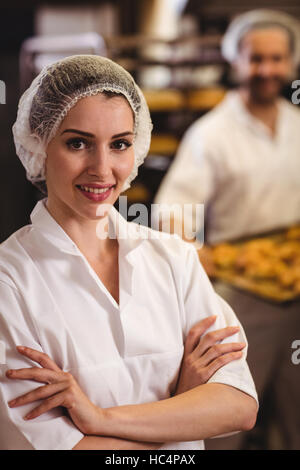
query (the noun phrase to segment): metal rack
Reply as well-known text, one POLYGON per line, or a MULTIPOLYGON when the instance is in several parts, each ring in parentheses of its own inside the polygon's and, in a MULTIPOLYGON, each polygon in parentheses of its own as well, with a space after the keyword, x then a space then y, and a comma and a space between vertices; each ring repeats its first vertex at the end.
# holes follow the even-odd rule
POLYGON ((67 56, 78 54, 93 54, 107 56, 107 48, 104 39, 98 34, 94 32, 87 33, 55 36, 36 36, 26 39, 23 43, 21 47, 19 59, 20 79, 20 87, 21 93, 28 87, 34 78, 41 71, 43 67, 67 56))

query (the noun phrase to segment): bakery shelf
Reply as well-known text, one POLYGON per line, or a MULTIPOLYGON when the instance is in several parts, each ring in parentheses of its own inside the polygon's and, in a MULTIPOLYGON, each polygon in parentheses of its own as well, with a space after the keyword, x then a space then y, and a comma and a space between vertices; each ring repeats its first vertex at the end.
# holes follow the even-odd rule
POLYGON ((156 134, 152 135, 151 144, 149 153, 152 154, 168 155, 172 155, 176 153, 179 144, 179 140, 175 137, 172 135, 154 135, 156 134))

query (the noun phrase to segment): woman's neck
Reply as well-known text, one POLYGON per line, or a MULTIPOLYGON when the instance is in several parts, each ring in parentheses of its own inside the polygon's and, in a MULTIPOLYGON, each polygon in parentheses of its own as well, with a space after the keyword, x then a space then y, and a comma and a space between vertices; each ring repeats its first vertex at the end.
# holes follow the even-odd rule
POLYGON ((115 245, 116 240, 109 237, 109 220, 107 215, 100 219, 95 220, 87 219, 79 216, 74 218, 74 213, 64 210, 57 205, 52 204, 52 200, 48 198, 46 205, 47 209, 51 215, 77 246, 87 259, 95 261, 99 261, 107 256, 111 251, 112 245, 115 245))

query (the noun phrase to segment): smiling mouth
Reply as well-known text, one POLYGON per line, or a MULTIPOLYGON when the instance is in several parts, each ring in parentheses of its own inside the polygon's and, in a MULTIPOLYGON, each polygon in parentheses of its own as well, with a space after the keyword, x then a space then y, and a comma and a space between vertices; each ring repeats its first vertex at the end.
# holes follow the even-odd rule
POLYGON ((83 191, 96 194, 101 194, 106 192, 115 187, 115 185, 110 186, 101 188, 94 188, 82 185, 76 185, 76 187, 83 191))

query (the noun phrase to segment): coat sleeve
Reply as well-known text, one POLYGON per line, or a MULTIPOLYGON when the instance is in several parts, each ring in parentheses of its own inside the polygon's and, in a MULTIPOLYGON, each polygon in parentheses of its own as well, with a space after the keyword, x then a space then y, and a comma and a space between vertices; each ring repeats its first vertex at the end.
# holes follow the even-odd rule
POLYGON ((7 404, 8 401, 42 385, 30 380, 12 380, 7 378, 5 374, 6 370, 37 366, 38 365, 17 352, 16 346, 21 345, 42 351, 37 331, 23 300, 21 295, 16 288, 5 282, 0 281, 0 338, 1 344, 5 349, 5 364, 1 364, 0 387, 0 419, 1 423, 0 438, 0 448, 4 450, 66 450, 71 449, 83 438, 83 434, 79 431, 68 417, 64 415, 62 408, 56 408, 31 421, 26 421, 22 418, 32 409, 37 406, 38 402, 15 408, 9 408, 7 404))
POLYGON ((198 259, 198 255, 194 247, 186 243, 186 267, 184 272, 185 278, 183 283, 184 295, 185 322, 184 337, 185 338, 191 327, 205 317, 216 315, 217 319, 209 331, 223 328, 229 326, 234 326, 238 325, 240 328, 239 332, 223 340, 222 342, 246 342, 246 347, 244 348, 242 358, 231 362, 222 367, 210 378, 208 382, 226 384, 241 390, 254 398, 258 403, 256 388, 246 360, 248 345, 246 336, 242 326, 236 315, 228 304, 215 292, 211 283, 198 259))

